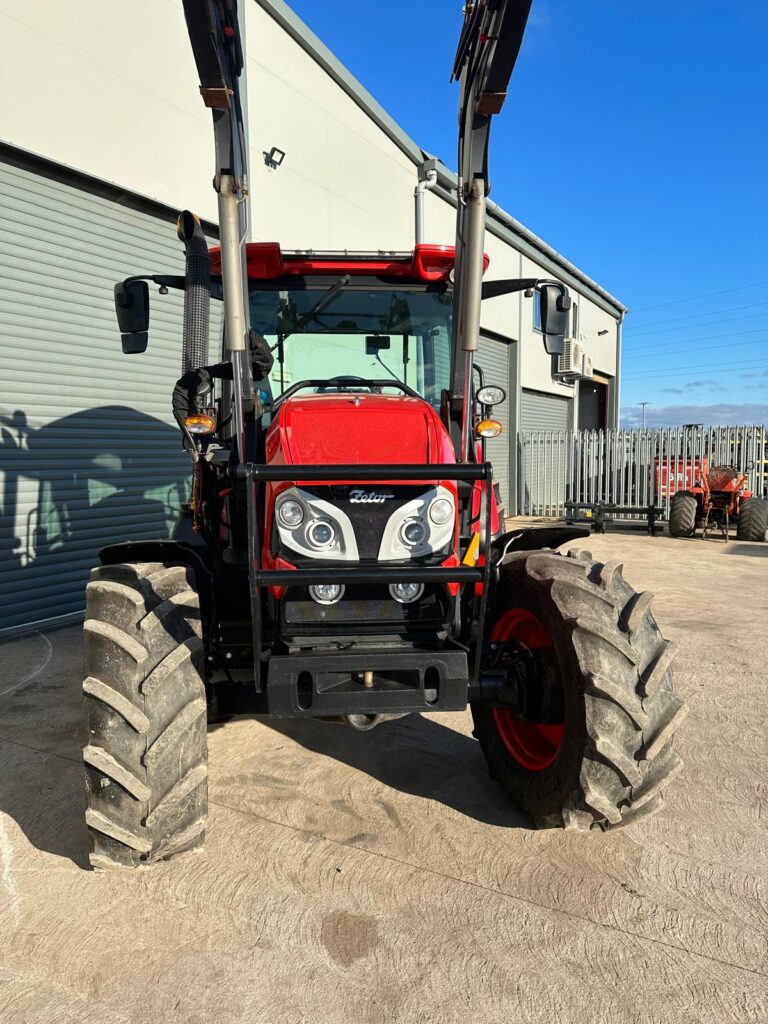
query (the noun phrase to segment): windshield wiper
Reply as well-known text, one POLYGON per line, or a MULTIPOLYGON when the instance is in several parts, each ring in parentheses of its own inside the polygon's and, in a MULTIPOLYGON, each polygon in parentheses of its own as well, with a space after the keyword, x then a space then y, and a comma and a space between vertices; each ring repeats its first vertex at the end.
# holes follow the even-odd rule
POLYGON ((351 279, 350 275, 345 275, 331 286, 311 309, 300 316, 290 331, 280 337, 276 343, 271 347, 271 351, 280 346, 294 333, 300 331, 335 299, 344 287, 348 285, 351 279))

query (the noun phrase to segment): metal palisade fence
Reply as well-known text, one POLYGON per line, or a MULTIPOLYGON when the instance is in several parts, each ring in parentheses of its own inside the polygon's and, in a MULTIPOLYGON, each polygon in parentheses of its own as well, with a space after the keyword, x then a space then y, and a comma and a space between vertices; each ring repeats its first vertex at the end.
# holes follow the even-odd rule
POLYGON ((692 486, 699 478, 703 466, 731 466, 747 473, 752 493, 768 498, 768 426, 703 427, 590 431, 535 430, 521 432, 519 439, 518 509, 521 515, 562 516, 567 502, 601 502, 623 506, 660 506, 668 515, 670 498, 677 491, 692 486))

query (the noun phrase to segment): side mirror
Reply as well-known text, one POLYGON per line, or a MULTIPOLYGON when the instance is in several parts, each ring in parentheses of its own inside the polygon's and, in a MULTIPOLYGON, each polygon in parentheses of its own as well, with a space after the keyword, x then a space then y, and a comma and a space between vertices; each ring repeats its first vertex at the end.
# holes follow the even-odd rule
POLYGON ((115 285, 114 292, 116 313, 120 331, 123 352, 129 354, 145 352, 148 342, 149 312, 149 292, 147 280, 128 279, 115 285))
POLYGON ((565 286, 555 283, 543 283, 539 286, 541 321, 541 328, 544 335, 545 350, 550 354, 562 354, 564 350, 564 341, 568 326, 569 313, 571 306, 571 299, 565 286))

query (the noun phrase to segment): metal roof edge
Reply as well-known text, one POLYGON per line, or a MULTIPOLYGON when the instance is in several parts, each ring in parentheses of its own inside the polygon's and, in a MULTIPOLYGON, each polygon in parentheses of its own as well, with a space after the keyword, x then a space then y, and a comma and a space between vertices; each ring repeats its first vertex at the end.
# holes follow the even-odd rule
MULTIPOLYGON (((257 4, 281 26, 326 72, 343 90, 414 163, 422 177, 425 167, 437 170, 439 184, 444 186, 436 192, 455 204, 455 196, 445 195, 456 189, 457 177, 441 160, 428 154, 409 136, 307 25, 296 14, 284 0, 254 0, 257 4)), ((607 311, 621 318, 628 312, 627 307, 567 259, 495 203, 489 200, 489 229, 500 238, 511 243, 528 255, 548 263, 563 278, 571 277, 574 286, 589 294, 607 311)))

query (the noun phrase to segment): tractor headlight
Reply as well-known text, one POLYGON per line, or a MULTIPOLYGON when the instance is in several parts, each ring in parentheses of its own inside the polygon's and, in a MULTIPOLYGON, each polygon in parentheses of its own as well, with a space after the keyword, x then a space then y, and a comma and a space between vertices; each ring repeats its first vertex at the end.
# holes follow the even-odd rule
POLYGON ((437 525, 442 526, 452 520, 454 512, 453 502, 446 498, 438 497, 429 505, 429 518, 437 525))
POLYGON ((400 583, 390 585, 389 589, 390 593, 394 600, 401 604, 409 604, 419 599, 424 592, 424 584, 420 583, 400 583))
POLYGON ((344 585, 334 584, 317 584, 309 586, 309 593, 313 600, 317 603, 325 605, 331 605, 336 603, 341 600, 345 590, 344 585))
POLYGON ((297 501, 289 498, 281 502, 278 506, 277 511, 277 515, 282 525, 290 529, 300 526, 304 519, 304 507, 297 501))
POLYGON ((307 527, 306 535, 309 543, 315 548, 320 549, 331 547, 336 537, 336 531, 332 523, 326 520, 313 520, 307 527))
POLYGON ((359 559, 358 548, 352 524, 345 512, 333 504, 309 491, 294 486, 278 494, 275 510, 275 522, 281 546, 287 551, 307 557, 326 560, 355 561, 359 559))
POLYGON ((453 493, 443 486, 436 486, 403 505, 394 512, 386 525, 379 549, 379 561, 405 560, 449 551, 454 540, 455 518, 455 499, 453 493))
POLYGON ((404 521, 400 527, 400 536, 403 542, 409 547, 418 547, 423 543, 428 532, 428 528, 421 519, 412 518, 404 521))

